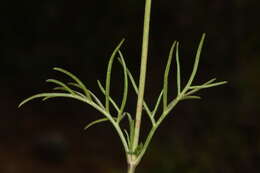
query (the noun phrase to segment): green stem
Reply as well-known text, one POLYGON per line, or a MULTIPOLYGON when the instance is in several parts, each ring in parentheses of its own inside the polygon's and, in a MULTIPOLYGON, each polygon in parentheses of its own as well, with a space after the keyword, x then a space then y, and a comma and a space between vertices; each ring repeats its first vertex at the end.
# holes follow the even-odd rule
POLYGON ((153 136, 155 133, 157 129, 169 113, 172 109, 172 108, 176 106, 182 96, 179 95, 172 103, 170 108, 168 108, 162 113, 160 117, 156 123, 152 128, 149 133, 146 139, 143 147, 142 150, 138 156, 138 157, 135 161, 136 165, 138 165, 146 151, 151 141, 153 136))
POLYGON ((130 164, 128 165, 128 169, 127 173, 135 173, 136 165, 132 164, 130 164))
POLYGON ((148 52, 149 32, 150 17, 151 7, 151 1, 153 0, 146 0, 145 3, 145 9, 144 20, 143 33, 142 52, 141 58, 140 73, 139 84, 138 97, 136 110, 135 127, 133 143, 133 146, 134 152, 138 146, 141 122, 143 105, 143 101, 145 85, 146 74, 147 58, 148 52))

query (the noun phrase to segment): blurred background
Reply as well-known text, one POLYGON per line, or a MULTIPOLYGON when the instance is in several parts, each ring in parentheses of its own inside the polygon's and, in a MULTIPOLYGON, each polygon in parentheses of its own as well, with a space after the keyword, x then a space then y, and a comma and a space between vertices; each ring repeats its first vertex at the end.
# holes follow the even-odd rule
MULTIPOLYGON (((27 97, 40 92, 49 91, 54 86, 45 83, 45 79, 52 78, 68 81, 70 80, 61 74, 53 71, 53 67, 62 67, 76 74, 93 92, 102 97, 96 82, 97 78, 104 83, 107 63, 111 53, 122 38, 127 38, 122 49, 129 68, 137 80, 139 72, 144 0, 83 1, 51 0, 34 1, 2 0, 0 4, 1 22, 1 49, 0 64, 1 88, 0 103, 1 107, 0 124, 0 173, 65 173, 70 172, 81 173, 85 172, 102 173, 123 173, 126 169, 124 151, 116 134, 109 123, 103 123, 84 132, 84 125, 102 116, 89 106, 74 100, 62 99, 55 99, 44 102, 34 100, 20 109, 16 106, 27 97)), ((199 70, 195 83, 199 84, 215 77, 219 80, 228 80, 230 82, 226 85, 202 91, 198 94, 204 98, 198 101, 185 101, 180 103, 158 130, 137 172, 162 173, 180 172, 185 173, 242 173, 247 172, 256 173, 260 171, 259 99, 260 51, 260 23, 258 18, 260 3, 255 0, 154 0, 152 11, 149 60, 148 65, 147 89, 145 98, 150 105, 154 104, 162 86, 163 72, 171 44, 175 39, 180 41, 180 53, 184 83, 189 76, 198 44, 203 32, 207 33, 199 70)), ((112 93, 117 101, 122 97, 122 71, 119 65, 115 65, 112 75, 112 93)), ((175 67, 173 67, 170 79, 170 97, 174 97, 176 89, 175 67)), ((135 95, 131 89, 127 111, 135 114, 135 95)), ((144 116, 143 124, 146 129, 141 132, 146 133, 149 126, 144 116)))

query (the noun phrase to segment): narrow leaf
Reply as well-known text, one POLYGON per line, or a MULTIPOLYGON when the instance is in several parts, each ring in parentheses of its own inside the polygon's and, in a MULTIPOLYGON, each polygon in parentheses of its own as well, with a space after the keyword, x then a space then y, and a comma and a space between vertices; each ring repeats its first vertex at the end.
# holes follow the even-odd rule
POLYGON ((48 82, 56 84, 60 86, 65 90, 63 91, 66 91, 72 94, 74 94, 74 91, 67 86, 67 85, 60 81, 53 79, 49 79, 45 81, 48 82))
POLYGON ((93 121, 85 126, 84 129, 85 130, 86 130, 92 126, 103 122, 109 121, 109 119, 107 118, 103 118, 93 121))
MULTIPOLYGON (((118 113, 119 111, 120 113, 120 109, 119 108, 113 99, 109 96, 109 99, 112 104, 118 113)), ((98 85, 102 93, 105 95, 105 90, 100 81, 98 79, 97 81, 98 85)))
POLYGON ((164 76, 163 91, 163 105, 164 111, 167 107, 167 103, 168 105, 167 101, 168 93, 168 77, 170 69, 172 59, 173 53, 174 48, 176 44, 176 41, 174 41, 174 43, 172 45, 170 50, 168 59, 167 64, 165 70, 164 76))
POLYGON ((130 145, 130 138, 128 133, 126 129, 124 129, 124 133, 125 132, 128 145, 129 148, 130 145))
POLYGON ((72 98, 86 103, 93 107, 97 110, 103 114, 108 117, 110 115, 105 112, 104 113, 104 109, 100 107, 100 106, 86 98, 78 95, 75 95, 67 93, 39 93, 41 94, 37 94, 30 97, 24 100, 20 103, 18 107, 20 107, 26 103, 37 98, 45 98, 44 100, 51 98, 55 98, 57 97, 62 98, 60 97, 68 98, 72 98))
MULTIPOLYGON (((127 73, 131 83, 134 89, 136 94, 138 95, 138 89, 135 81, 131 73, 127 67, 127 73)), ((146 100, 143 100, 143 104, 144 108, 150 119, 153 124, 153 120, 152 113, 147 104, 145 101, 146 100)), ((120 63, 122 63, 120 60, 119 58, 120 63)))
POLYGON ((81 80, 73 74, 70 72, 66 70, 61 68, 55 67, 56 68, 52 68, 55 70, 65 74, 71 78, 78 84, 85 94, 86 94, 87 98, 91 100, 91 97, 88 90, 81 80))
POLYGON ((154 109, 152 113, 152 117, 154 117, 157 111, 160 104, 163 93, 163 89, 160 93, 160 95, 159 95, 156 103, 154 109))
POLYGON ((85 102, 89 103, 89 101, 87 101, 87 100, 76 95, 74 95, 67 93, 39 93, 41 94, 37 94, 30 97, 24 100, 20 103, 18 107, 20 107, 26 103, 37 98, 43 98, 48 97, 46 98, 62 97, 74 98, 79 100, 85 102))
POLYGON ((194 96, 185 96, 182 98, 180 99, 183 100, 196 99, 201 99, 201 97, 200 96, 196 96, 192 95, 194 96))
POLYGON ((183 88, 183 93, 185 93, 188 89, 192 83, 197 72, 199 62, 200 58, 203 45, 205 37, 205 33, 203 33, 202 37, 199 44, 196 55, 195 60, 193 67, 193 70, 189 79, 184 89, 183 88))
POLYGON ((56 87, 52 89, 58 91, 56 90, 64 91, 68 91, 63 87, 56 87))
POLYGON ((176 58, 177 72, 177 93, 179 96, 181 89, 181 74, 180 69, 179 54, 179 42, 177 42, 176 49, 176 58))
POLYGON ((213 87, 225 84, 228 82, 226 81, 221 81, 223 82, 218 82, 210 84, 203 85, 197 86, 191 86, 190 89, 201 89, 213 87))
MULTIPOLYGON (((72 89, 73 93, 74 94, 75 94, 84 98, 88 99, 83 93, 73 90, 72 89)), ((63 87, 56 87, 52 89, 54 90, 58 91, 56 90, 62 91, 66 91, 68 90, 63 87)), ((46 99, 48 98, 44 99, 42 100, 48 100, 46 99)), ((90 90, 89 92, 91 93, 90 90)))
POLYGON ((132 147, 134 135, 134 132, 135 128, 134 130, 135 122, 136 121, 134 121, 129 113, 126 113, 128 118, 129 126, 130 135, 129 138, 129 147, 131 152, 132 148, 132 147))
POLYGON ((105 109, 103 104, 102 103, 93 92, 89 91, 90 95, 92 96, 94 100, 101 108, 105 109))
POLYGON ((83 90, 83 88, 78 84, 73 82, 69 82, 68 85, 70 85, 83 90))
POLYGON ((127 69, 126 64, 124 60, 124 58, 120 50, 117 52, 119 52, 120 58, 119 58, 122 63, 119 63, 122 65, 124 73, 124 88, 122 101, 120 109, 120 111, 119 115, 121 115, 124 110, 126 104, 128 92, 128 80, 127 69))
POLYGON ((109 108, 110 98, 109 100, 110 92, 110 85, 111 75, 112 67, 114 59, 114 58, 116 55, 116 54, 120 48, 124 41, 124 39, 123 39, 114 50, 110 58, 107 69, 106 80, 106 87, 105 92, 106 102, 105 107, 106 105, 106 110, 109 114, 110 111, 109 108))
MULTIPOLYGON (((199 87, 199 86, 196 87, 192 86, 195 87, 191 89, 193 90, 187 92, 186 95, 190 95, 193 94, 198 91, 202 89, 203 89, 203 87, 199 87)), ((216 82, 216 78, 214 78, 206 82, 201 85, 200 86, 204 86, 211 85, 215 80, 216 82)), ((219 81, 220 84, 219 85, 225 84, 227 82, 225 81, 222 82, 224 83, 220 82, 219 81)), ((189 90, 191 88, 190 86, 189 90)))

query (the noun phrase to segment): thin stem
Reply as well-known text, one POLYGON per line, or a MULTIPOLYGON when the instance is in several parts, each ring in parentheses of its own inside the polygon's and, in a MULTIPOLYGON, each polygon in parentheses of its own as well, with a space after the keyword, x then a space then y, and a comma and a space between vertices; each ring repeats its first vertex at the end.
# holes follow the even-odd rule
POLYGON ((132 164, 130 164, 128 165, 128 169, 127 173, 135 173, 136 165, 132 164))
POLYGON ((146 0, 145 3, 144 25, 143 28, 143 36, 142 49, 141 62, 140 71, 139 86, 138 97, 136 111, 135 128, 134 135, 133 144, 133 148, 135 151, 138 146, 139 141, 139 137, 141 122, 143 105, 143 101, 145 85, 146 74, 147 58, 148 52, 149 32, 150 17, 151 7, 151 1, 153 0, 146 0))

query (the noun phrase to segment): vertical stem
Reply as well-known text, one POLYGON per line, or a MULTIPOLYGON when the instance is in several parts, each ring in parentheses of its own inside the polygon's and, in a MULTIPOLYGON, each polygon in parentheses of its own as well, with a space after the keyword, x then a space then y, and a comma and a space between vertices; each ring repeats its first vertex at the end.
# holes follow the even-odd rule
POLYGON ((128 165, 128 169, 127 173, 135 173, 135 171, 136 165, 130 164, 128 165))
POLYGON ((139 137, 141 122, 143 105, 143 101, 145 85, 146 74, 147 58, 148 52, 149 32, 150 17, 151 7, 151 1, 153 0, 145 0, 145 6, 144 21, 143 32, 142 51, 141 58, 140 73, 139 84, 138 97, 136 111, 135 128, 134 132, 133 147, 134 151, 135 151, 138 145, 139 141, 139 137))

